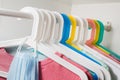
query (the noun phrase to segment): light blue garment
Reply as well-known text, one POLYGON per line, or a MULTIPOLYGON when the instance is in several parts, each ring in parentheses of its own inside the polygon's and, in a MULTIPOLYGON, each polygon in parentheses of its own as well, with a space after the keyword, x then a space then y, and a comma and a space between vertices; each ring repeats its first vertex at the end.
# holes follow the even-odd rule
MULTIPOLYGON (((16 53, 14 58, 10 66, 10 68, 8 74, 7 80, 38 80, 38 58, 34 56, 33 55, 32 53, 34 52, 28 53, 30 52, 26 52, 27 50, 23 52, 22 49, 20 52, 16 53)), ((26 49, 28 48, 23 48, 26 49)))

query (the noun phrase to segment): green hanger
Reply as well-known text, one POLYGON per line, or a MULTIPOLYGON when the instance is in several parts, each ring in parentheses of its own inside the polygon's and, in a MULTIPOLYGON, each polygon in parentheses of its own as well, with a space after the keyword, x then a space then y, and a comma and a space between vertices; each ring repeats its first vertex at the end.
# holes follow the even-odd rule
POLYGON ((98 27, 100 27, 100 31, 98 41, 97 40, 96 45, 100 47, 104 50, 109 54, 114 57, 118 60, 120 61, 120 55, 119 55, 116 53, 112 51, 101 45, 99 44, 103 41, 104 29, 105 31, 103 23, 101 21, 97 20, 97 22, 98 22, 100 26, 98 27))

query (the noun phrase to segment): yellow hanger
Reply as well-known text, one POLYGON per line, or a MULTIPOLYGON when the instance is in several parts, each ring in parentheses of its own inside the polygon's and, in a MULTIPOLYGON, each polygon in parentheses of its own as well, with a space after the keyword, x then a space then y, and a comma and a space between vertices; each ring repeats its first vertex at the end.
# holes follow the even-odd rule
POLYGON ((81 50, 81 48, 77 46, 73 43, 72 43, 74 39, 76 34, 75 35, 77 26, 76 20, 73 16, 69 15, 68 16, 71 22, 71 29, 70 33, 71 31, 70 36, 66 42, 67 43, 75 48, 79 50, 81 50))
POLYGON ((99 25, 100 26, 98 22, 96 21, 98 20, 93 20, 96 26, 96 31, 94 39, 93 44, 97 44, 95 43, 97 42, 99 38, 100 29, 99 25))

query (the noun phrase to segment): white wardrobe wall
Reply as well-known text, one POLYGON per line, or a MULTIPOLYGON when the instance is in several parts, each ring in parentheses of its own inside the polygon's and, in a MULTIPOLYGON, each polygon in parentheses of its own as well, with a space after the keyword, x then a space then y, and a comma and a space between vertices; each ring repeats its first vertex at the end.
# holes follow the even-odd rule
POLYGON ((102 4, 76 4, 72 5, 72 9, 71 13, 75 15, 77 15, 81 17, 87 18, 98 19, 102 21, 104 22, 102 23, 107 23, 105 22, 110 21, 112 24, 112 30, 110 32, 106 32, 105 30, 105 33, 103 43, 103 45, 114 51, 119 54, 120 54, 120 3, 106 3, 102 4))
MULTIPOLYGON (((62 12, 66 13, 70 13, 72 4, 69 0, 0 0, 0 8, 11 9, 15 10, 19 10, 24 7, 27 6, 38 7, 36 8, 46 9, 54 11, 62 12)), ((5 40, 18 38, 23 37, 27 35, 31 35, 30 34, 32 27, 32 20, 28 20, 24 19, 19 21, 15 18, 7 17, 1 17, 0 15, 0 41, 5 40)))

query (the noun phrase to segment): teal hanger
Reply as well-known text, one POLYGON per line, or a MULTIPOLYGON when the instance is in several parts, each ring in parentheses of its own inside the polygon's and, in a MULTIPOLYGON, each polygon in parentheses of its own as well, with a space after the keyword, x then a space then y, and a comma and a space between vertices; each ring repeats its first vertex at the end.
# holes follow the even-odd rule
POLYGON ((104 30, 104 26, 102 22, 98 20, 97 21, 100 26, 100 31, 98 41, 97 40, 96 44, 100 44, 103 40, 104 30))
POLYGON ((97 42, 96 41, 96 45, 97 45, 109 53, 110 53, 110 55, 114 57, 118 60, 120 61, 120 55, 119 55, 116 53, 112 51, 101 45, 99 44, 103 41, 104 31, 105 29, 103 23, 101 21, 97 20, 97 22, 98 22, 100 26, 99 25, 100 29, 99 38, 97 42))

